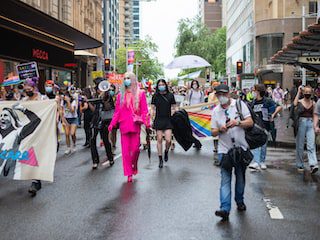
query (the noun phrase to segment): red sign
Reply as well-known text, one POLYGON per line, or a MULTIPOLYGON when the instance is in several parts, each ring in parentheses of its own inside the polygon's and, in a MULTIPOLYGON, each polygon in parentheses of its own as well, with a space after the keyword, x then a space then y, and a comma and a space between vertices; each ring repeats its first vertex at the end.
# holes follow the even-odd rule
POLYGON ((65 62, 64 67, 68 67, 72 68, 73 67, 77 67, 77 64, 75 63, 66 63, 65 62))
POLYGON ((32 49, 32 56, 35 58, 48 61, 49 60, 49 56, 48 52, 38 49, 32 49))
POLYGON ((123 83, 124 78, 124 74, 109 73, 108 75, 108 79, 111 84, 117 84, 119 85, 123 83))

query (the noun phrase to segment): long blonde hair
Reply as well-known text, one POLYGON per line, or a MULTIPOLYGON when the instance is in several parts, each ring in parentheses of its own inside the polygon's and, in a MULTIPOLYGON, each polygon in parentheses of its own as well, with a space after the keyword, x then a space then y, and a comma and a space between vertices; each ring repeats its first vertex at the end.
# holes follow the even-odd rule
POLYGON ((139 89, 137 80, 135 74, 130 72, 126 72, 125 75, 125 79, 128 78, 132 79, 131 80, 131 85, 130 89, 132 94, 132 98, 131 99, 125 98, 125 95, 127 88, 124 84, 124 81, 123 84, 121 86, 120 91, 121 95, 120 102, 121 105, 125 103, 128 108, 130 106, 131 102, 132 101, 134 108, 135 113, 139 108, 139 99, 140 89, 139 89))

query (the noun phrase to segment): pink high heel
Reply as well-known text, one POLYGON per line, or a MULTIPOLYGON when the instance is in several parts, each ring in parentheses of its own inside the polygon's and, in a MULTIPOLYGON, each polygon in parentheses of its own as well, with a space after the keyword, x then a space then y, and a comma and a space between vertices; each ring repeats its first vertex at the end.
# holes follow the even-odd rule
POLYGON ((127 182, 130 183, 128 182, 133 182, 133 179, 131 174, 130 176, 128 176, 127 182))

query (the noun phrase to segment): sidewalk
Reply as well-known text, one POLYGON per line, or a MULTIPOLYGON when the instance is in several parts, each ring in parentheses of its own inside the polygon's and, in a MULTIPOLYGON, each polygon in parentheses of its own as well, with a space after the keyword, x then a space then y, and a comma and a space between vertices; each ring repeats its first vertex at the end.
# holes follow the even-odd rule
MULTIPOLYGON (((288 109, 284 109, 281 114, 281 116, 276 118, 275 121, 275 125, 277 130, 276 147, 291 148, 295 148, 295 138, 293 133, 293 129, 291 126, 292 122, 291 120, 289 126, 287 126, 289 115, 289 111, 288 109)), ((273 144, 271 143, 270 143, 271 145, 273 144)))

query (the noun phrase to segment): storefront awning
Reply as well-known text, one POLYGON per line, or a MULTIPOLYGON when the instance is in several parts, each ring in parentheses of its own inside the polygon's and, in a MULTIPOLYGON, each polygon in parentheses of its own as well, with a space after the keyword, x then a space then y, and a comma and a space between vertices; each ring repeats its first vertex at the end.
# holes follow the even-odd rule
POLYGON ((84 56, 93 57, 97 57, 97 55, 89 52, 88 51, 80 50, 76 50, 74 53, 75 56, 84 56))
POLYGON ((29 29, 34 29, 38 32, 42 32, 44 35, 48 35, 53 37, 60 38, 73 44, 75 50, 79 50, 96 48, 102 46, 101 42, 54 18, 24 3, 18 0, 6 0, 5 3, 0 4, 0 20, 4 21, 21 26, 25 26, 29 29))
POLYGON ((317 24, 310 25, 307 30, 299 33, 299 35, 293 38, 291 43, 288 44, 275 54, 271 59, 272 63, 285 64, 299 66, 303 67, 312 71, 320 72, 320 24, 316 23, 317 24))

